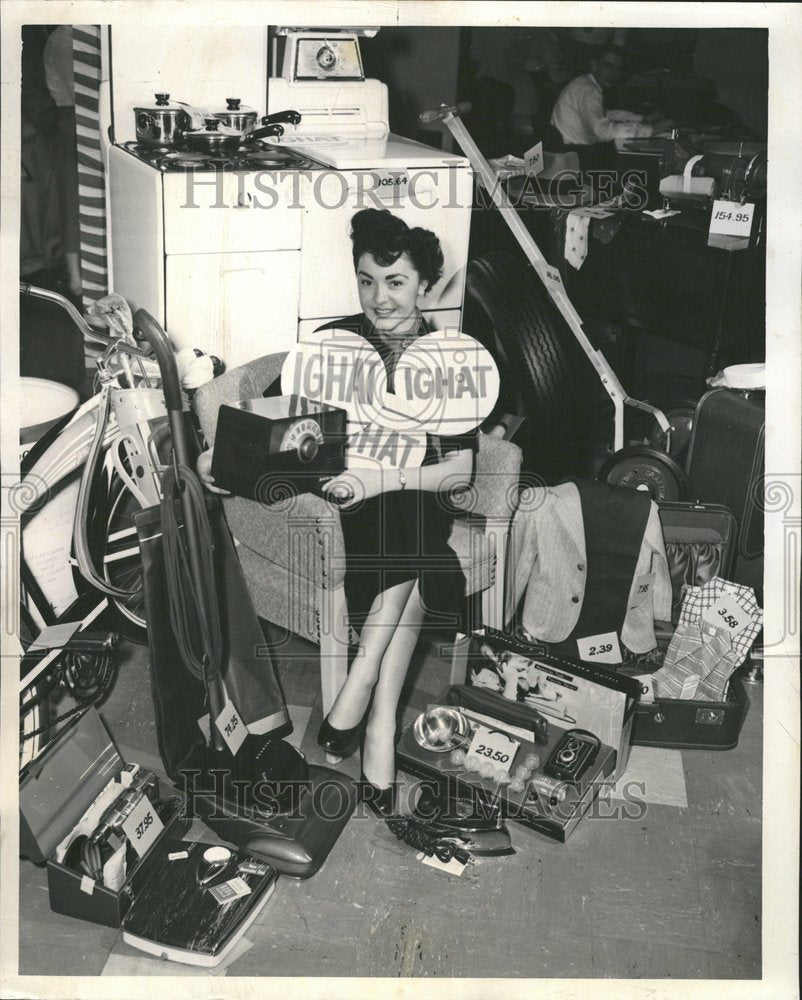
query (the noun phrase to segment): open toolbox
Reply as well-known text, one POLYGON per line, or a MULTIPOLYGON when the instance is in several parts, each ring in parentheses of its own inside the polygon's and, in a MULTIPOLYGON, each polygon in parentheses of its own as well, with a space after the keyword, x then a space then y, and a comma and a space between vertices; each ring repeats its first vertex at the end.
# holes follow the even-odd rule
POLYGON ((477 685, 454 683, 441 701, 441 705, 459 709, 471 728, 462 745, 462 756, 447 744, 438 747, 420 741, 420 727, 406 727, 397 744, 398 767, 420 779, 463 796, 470 795, 480 804, 500 804, 503 815, 558 841, 565 842, 587 812, 601 787, 624 774, 629 751, 631 723, 640 685, 635 681, 596 666, 540 652, 540 648, 486 628, 459 638, 453 652, 452 681, 470 680, 487 659, 488 650, 524 658, 557 696, 545 708, 506 699, 500 694, 477 685), (487 761, 497 763, 495 773, 489 773, 487 761))

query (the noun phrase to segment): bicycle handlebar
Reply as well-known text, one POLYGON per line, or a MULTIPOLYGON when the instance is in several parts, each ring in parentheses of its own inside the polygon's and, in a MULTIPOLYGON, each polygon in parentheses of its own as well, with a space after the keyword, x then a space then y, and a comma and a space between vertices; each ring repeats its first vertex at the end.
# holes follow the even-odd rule
POLYGON ((181 413, 183 409, 183 402, 174 351, 164 331, 155 319, 145 309, 138 309, 134 316, 135 325, 152 347, 159 366, 166 407, 168 411, 181 413))
POLYGON ((115 340, 110 335, 91 326, 68 299, 59 293, 20 281, 19 286, 20 294, 53 302, 66 311, 72 320, 82 333, 85 339, 91 339, 109 346, 115 340))

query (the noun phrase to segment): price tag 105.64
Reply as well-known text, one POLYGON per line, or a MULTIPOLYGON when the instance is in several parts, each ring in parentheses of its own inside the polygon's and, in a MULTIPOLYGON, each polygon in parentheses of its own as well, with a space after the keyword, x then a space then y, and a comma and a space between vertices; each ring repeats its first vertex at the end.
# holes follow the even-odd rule
POLYGON ((509 772, 520 743, 502 733, 479 726, 476 730, 466 755, 466 763, 470 758, 470 763, 476 766, 484 762, 490 762, 498 771, 509 772))
POLYGON ((577 646, 580 659, 584 661, 612 664, 622 663, 622 658, 618 636, 614 631, 604 634, 599 634, 594 636, 577 639, 577 646))
POLYGON ((735 598, 724 595, 713 605, 702 613, 702 621, 718 629, 725 629, 732 637, 738 634, 751 622, 751 615, 742 608, 735 598))
POLYGON ((215 725, 222 736, 232 755, 236 756, 247 735, 247 729, 233 704, 229 701, 215 721, 215 725))
POLYGON ((749 237, 751 232, 755 203, 747 203, 743 204, 724 200, 715 200, 713 206, 709 230, 709 234, 719 234, 740 237, 749 237))
POLYGON ((138 856, 143 858, 163 829, 163 825, 153 805, 146 795, 144 794, 122 826, 123 833, 133 846, 138 856))

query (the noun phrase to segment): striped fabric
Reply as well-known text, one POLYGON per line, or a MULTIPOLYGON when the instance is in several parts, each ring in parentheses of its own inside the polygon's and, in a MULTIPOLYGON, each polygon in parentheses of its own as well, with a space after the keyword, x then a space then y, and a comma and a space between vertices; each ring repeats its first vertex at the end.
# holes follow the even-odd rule
POLYGON ((85 308, 94 300, 106 294, 108 290, 105 179, 100 143, 99 104, 98 96, 101 72, 100 39, 100 27, 95 25, 80 25, 73 28, 73 44, 79 199, 80 245, 82 282, 85 308))

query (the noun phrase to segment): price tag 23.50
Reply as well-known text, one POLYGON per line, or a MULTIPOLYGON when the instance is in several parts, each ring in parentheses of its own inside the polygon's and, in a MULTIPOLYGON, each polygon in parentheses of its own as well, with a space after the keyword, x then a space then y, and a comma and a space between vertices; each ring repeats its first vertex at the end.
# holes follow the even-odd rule
POLYGON ((247 728, 238 713, 236 707, 229 701, 215 721, 216 727, 221 734, 232 756, 236 756, 244 741, 247 736, 247 728))
POLYGON ((466 761, 475 766, 485 762, 490 762, 498 771, 509 772, 520 744, 515 740, 502 733, 479 726, 476 730, 466 755, 466 761))
POLYGON ((743 609, 734 597, 730 598, 723 594, 716 603, 702 613, 702 621, 718 629, 725 629, 732 637, 738 634, 751 622, 751 615, 743 609))
POLYGON ((719 234, 740 237, 749 237, 751 232, 755 203, 747 203, 743 204, 724 200, 716 200, 713 205, 709 230, 709 234, 719 234))
POLYGON ((155 808, 147 796, 143 795, 141 799, 122 826, 123 833, 133 846, 138 856, 143 857, 154 843, 163 828, 163 824, 156 812, 155 808))

